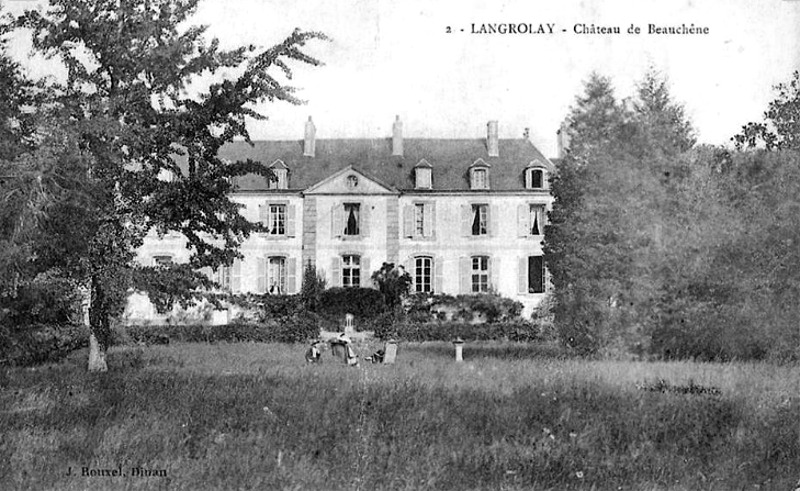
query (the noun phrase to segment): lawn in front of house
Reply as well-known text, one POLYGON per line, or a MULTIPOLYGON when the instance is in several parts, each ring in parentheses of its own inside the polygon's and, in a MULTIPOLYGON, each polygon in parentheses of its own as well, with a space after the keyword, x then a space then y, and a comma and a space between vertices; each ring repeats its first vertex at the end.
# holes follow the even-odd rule
MULTIPOLYGON (((0 489, 235 489, 246 488, 345 489, 702 489, 791 489, 800 477, 800 378, 797 367, 762 364, 658 363, 597 361, 555 358, 542 346, 510 343, 467 343, 462 364, 453 362, 453 346, 447 343, 400 343, 396 365, 344 366, 324 351, 322 364, 306 364, 303 345, 178 343, 166 346, 114 348, 109 355, 110 373, 87 374, 83 351, 61 363, 30 368, 2 369, 0 379, 0 489), (691 384, 719 388, 721 395, 665 393, 640 389, 662 379, 675 386, 691 384), (122 475, 81 476, 85 467, 90 472, 122 475)), ((366 356, 381 346, 375 341, 357 345, 359 354, 366 356)))

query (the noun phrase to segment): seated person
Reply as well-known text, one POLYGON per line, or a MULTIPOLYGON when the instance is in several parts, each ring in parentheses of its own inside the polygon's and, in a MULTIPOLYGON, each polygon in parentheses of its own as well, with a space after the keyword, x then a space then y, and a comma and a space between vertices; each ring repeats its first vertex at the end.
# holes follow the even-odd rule
POLYGON ((314 340, 309 348, 305 354, 305 359, 307 363, 316 363, 321 362, 321 354, 317 346, 321 342, 318 340, 314 340))

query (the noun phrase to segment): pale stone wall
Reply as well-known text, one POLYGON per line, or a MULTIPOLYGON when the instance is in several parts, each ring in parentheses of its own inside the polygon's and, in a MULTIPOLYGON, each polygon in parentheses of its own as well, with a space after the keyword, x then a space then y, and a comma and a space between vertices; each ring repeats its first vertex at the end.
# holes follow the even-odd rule
POLYGON ((521 293, 519 288, 520 258, 542 255, 542 236, 519 236, 519 206, 541 205, 549 209, 553 198, 546 193, 530 194, 455 193, 439 194, 426 193, 417 195, 407 194, 399 199, 400 261, 413 276, 413 256, 426 255, 434 258, 434 263, 440 263, 441 292, 449 294, 468 293, 461 288, 461 260, 475 255, 485 255, 491 258, 493 289, 502 295, 522 302, 525 308, 524 315, 528 315, 542 300, 546 294, 521 293), (435 215, 432 237, 407 237, 406 215, 416 203, 434 203, 435 215), (464 230, 462 206, 474 204, 489 204, 489 234, 485 236, 473 236, 464 230))
MULTIPOLYGON (((413 276, 413 258, 417 255, 431 256, 434 261, 434 291, 450 294, 466 293, 462 283, 464 261, 475 254, 491 257, 491 287, 501 295, 523 302, 526 317, 540 303, 546 294, 528 293, 520 290, 521 258, 542 255, 542 236, 520 236, 519 210, 533 204, 551 208, 552 198, 547 192, 531 193, 427 193, 398 195, 378 192, 370 187, 371 193, 328 193, 303 197, 288 193, 242 193, 234 196, 234 200, 245 205, 242 214, 253 222, 259 219, 259 206, 272 202, 280 202, 294 208, 293 236, 276 237, 265 234, 255 234, 245 241, 241 250, 245 258, 241 263, 238 287, 241 292, 259 292, 259 257, 282 256, 294 262, 294 289, 287 293, 296 293, 300 291, 304 261, 312 260, 327 279, 329 287, 341 285, 341 270, 335 266, 344 254, 360 255, 362 286, 372 286, 368 278, 384 261, 401 263, 413 276), (334 210, 344 203, 359 203, 362 216, 362 233, 354 237, 337 233, 334 227, 334 210), (465 230, 463 207, 476 203, 489 205, 489 235, 473 236, 465 230), (434 217, 425 236, 408 237, 407 215, 416 203, 430 204, 434 217)), ((187 262, 189 254, 182 236, 170 235, 160 238, 152 234, 138 252, 138 258, 144 264, 152 264, 153 256, 168 255, 176 262, 187 262)), ((161 320, 144 295, 133 295, 125 313, 132 319, 161 320)), ((224 323, 230 320, 231 312, 219 311, 211 314, 213 323, 224 323)))
MULTIPOLYGON (((369 277, 373 271, 377 270, 387 258, 388 243, 386 221, 391 200, 398 200, 395 195, 327 195, 316 197, 317 205, 316 240, 316 259, 317 269, 323 272, 328 282, 328 286, 339 286, 340 278, 334 276, 334 262, 347 253, 361 256, 362 278, 369 277), (368 234, 364 234, 362 220, 362 234, 354 237, 334 234, 333 217, 334 209, 345 203, 359 203, 363 220, 365 209, 367 213, 368 234)), ((371 286, 371 282, 362 279, 362 286, 371 286)))

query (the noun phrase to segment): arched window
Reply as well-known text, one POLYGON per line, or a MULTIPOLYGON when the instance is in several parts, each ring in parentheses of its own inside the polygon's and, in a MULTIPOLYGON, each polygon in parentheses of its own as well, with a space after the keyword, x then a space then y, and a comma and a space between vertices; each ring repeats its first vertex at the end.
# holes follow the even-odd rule
POLYGON ((528 189, 545 189, 545 169, 541 167, 529 167, 525 169, 525 187, 528 189))
POLYGON ((287 281, 286 258, 282 256, 271 256, 267 258, 267 293, 274 294, 283 294, 287 293, 287 281))
POLYGON ((471 291, 474 293, 484 293, 489 291, 490 283, 490 273, 489 268, 490 258, 487 256, 471 256, 471 291))
POLYGON ((413 271, 413 279, 414 291, 418 293, 429 293, 433 291, 433 258, 429 256, 418 256, 414 258, 413 271))
POLYGON ((490 189, 489 170, 489 164, 479 158, 470 168, 470 188, 474 190, 490 189))

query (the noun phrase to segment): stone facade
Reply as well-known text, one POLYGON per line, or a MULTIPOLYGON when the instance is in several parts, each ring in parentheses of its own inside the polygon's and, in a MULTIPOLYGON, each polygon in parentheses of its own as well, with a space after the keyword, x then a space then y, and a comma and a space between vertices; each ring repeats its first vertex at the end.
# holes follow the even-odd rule
MULTIPOLYGON (((244 205, 242 214, 251 221, 263 221, 271 232, 253 235, 241 246, 244 259, 215 273, 226 289, 236 292, 287 294, 300 292, 303 266, 310 263, 323 273, 329 286, 372 286, 370 275, 386 261, 401 265, 412 275, 414 291, 454 294, 494 291, 523 303, 527 315, 543 300, 548 288, 541 249, 546 215, 552 203, 547 180, 555 167, 528 139, 498 140, 497 122, 488 123, 486 140, 402 139, 402 124, 396 120, 391 139, 315 140, 316 130, 309 118, 303 141, 236 143, 223 148, 220 154, 232 160, 251 158, 271 167, 280 177, 272 183, 257 175, 239 178, 233 199, 244 205)), ((186 262, 188 254, 180 235, 152 236, 137 253, 144 265, 162 261, 186 262)), ((160 320, 145 296, 132 296, 126 314, 129 322, 160 320)), ((231 312, 206 312, 213 322, 228 322, 231 312)))

